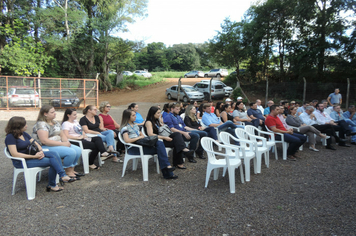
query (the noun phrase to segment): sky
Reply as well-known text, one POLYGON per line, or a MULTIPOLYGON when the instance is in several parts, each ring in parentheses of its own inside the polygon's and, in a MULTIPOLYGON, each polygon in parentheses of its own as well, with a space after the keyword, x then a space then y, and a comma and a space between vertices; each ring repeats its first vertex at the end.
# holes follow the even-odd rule
POLYGON ((154 42, 162 42, 167 46, 171 46, 174 44, 203 43, 214 37, 217 31, 221 29, 220 25, 227 16, 233 21, 240 21, 250 6, 250 2, 255 2, 252 0, 149 0, 147 10, 148 15, 144 20, 137 19, 135 23, 128 25, 129 32, 116 34, 124 39, 128 39, 134 41, 143 41, 147 44, 154 42))

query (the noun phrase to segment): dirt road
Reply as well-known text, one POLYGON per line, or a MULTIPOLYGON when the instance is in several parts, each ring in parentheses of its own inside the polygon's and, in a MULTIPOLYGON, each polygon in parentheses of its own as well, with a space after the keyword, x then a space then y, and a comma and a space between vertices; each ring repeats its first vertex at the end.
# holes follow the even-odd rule
MULTIPOLYGON (((174 85, 178 85, 178 78, 167 78, 164 82, 153 84, 149 86, 136 90, 126 90, 128 89, 105 92, 100 92, 99 97, 99 103, 103 101, 109 101, 111 105, 115 106, 124 105, 134 102, 160 103, 165 103, 169 102, 165 94, 166 89, 174 85)), ((197 82, 199 82, 205 78, 182 78, 182 84, 189 85, 193 85, 197 82)))

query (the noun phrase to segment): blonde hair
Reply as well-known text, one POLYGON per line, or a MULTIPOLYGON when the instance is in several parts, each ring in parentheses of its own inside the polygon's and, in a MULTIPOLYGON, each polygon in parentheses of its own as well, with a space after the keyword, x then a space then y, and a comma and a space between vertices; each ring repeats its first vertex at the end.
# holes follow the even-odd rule
POLYGON ((192 115, 190 111, 195 107, 194 105, 190 105, 186 108, 185 112, 185 116, 189 117, 189 119, 190 117, 192 121, 198 122, 198 120, 195 114, 193 116, 193 113, 192 115))
POLYGON ((100 104, 99 108, 99 110, 102 114, 104 110, 106 106, 106 105, 111 104, 107 101, 104 101, 100 104))
POLYGON ((52 105, 43 105, 42 108, 41 108, 37 118, 37 121, 43 121, 47 122, 47 119, 45 115, 44 114, 44 113, 48 113, 49 111, 50 110, 55 107, 51 106, 52 105))

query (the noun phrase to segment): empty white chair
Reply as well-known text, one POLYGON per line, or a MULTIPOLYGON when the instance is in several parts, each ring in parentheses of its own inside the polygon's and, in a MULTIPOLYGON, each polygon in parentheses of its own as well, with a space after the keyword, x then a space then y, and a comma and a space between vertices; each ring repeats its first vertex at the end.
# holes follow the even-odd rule
POLYGON ((208 137, 203 137, 201 140, 202 147, 207 153, 208 159, 207 170, 206 175, 205 188, 207 188, 209 180, 212 170, 214 170, 214 180, 218 179, 219 168, 227 168, 228 170, 229 177, 230 193, 235 193, 235 169, 240 167, 240 172, 241 182, 244 183, 243 171, 241 167, 241 161, 239 157, 241 151, 245 151, 240 148, 236 146, 234 147, 223 145, 208 137), (225 148, 227 150, 233 149, 235 152, 235 156, 233 157, 225 152, 220 152, 214 151, 213 144, 214 144, 221 148, 225 148), (216 159, 216 155, 226 157, 223 159, 216 159))
MULTIPOLYGON (((278 160, 278 156, 276 150, 276 146, 275 139, 274 135, 269 132, 266 132, 256 128, 256 127, 251 125, 247 125, 246 127, 245 125, 245 131, 250 134, 255 135, 262 136, 264 133, 264 135, 268 135, 269 139, 270 140, 266 141, 266 144, 268 148, 272 148, 272 151, 274 151, 276 160, 278 160)), ((258 143, 258 147, 259 146, 262 144, 258 143)))
MULTIPOLYGON (((272 139, 277 145, 277 143, 281 143, 282 145, 283 160, 287 160, 287 155, 288 143, 284 141, 284 135, 282 133, 274 132, 270 130, 269 130, 267 126, 265 126, 267 130, 270 134, 274 134, 269 136, 271 141, 272 139), (275 135, 279 136, 280 138, 280 140, 276 140, 275 137, 274 135, 275 135)), ((277 146, 275 146, 274 150, 277 154, 277 146)), ((276 153, 276 160, 278 160, 278 157, 276 153)))
MULTIPOLYGON (((27 197, 28 200, 32 200, 35 198, 36 192, 36 177, 38 172, 39 174, 38 182, 41 178, 41 171, 50 168, 48 167, 38 167, 28 168, 26 162, 24 158, 12 157, 5 147, 4 150, 5 156, 9 158, 10 159, 21 161, 22 163, 23 168, 18 168, 14 167, 13 180, 12 195, 16 194, 15 193, 15 188, 18 174, 23 172, 24 173, 25 185, 26 185, 27 197)), ((60 182, 59 181, 58 176, 57 174, 56 183, 60 182)))
POLYGON ((232 135, 226 132, 220 132, 220 137, 225 146, 227 146, 231 148, 227 150, 227 154, 230 156, 235 156, 236 154, 234 149, 232 148, 237 147, 241 149, 239 150, 244 150, 239 152, 239 158, 244 160, 245 170, 245 178, 246 182, 250 182, 250 162, 253 158, 254 166, 254 173, 257 174, 258 170, 258 163, 254 150, 256 144, 251 141, 244 139, 238 139, 232 135), (230 138, 235 141, 238 141, 240 144, 240 146, 235 145, 230 143, 230 138), (250 151, 245 151, 248 146, 251 148, 250 151))
POLYGON ((143 181, 148 181, 148 162, 151 157, 155 158, 157 173, 160 173, 158 160, 156 159, 157 157, 156 155, 144 154, 143 151, 143 147, 140 145, 135 144, 131 143, 126 143, 123 138, 121 133, 118 135, 120 140, 125 146, 125 153, 122 177, 124 177, 127 164, 129 160, 133 160, 132 168, 133 170, 137 170, 138 159, 140 159, 141 160, 143 176, 143 181), (139 150, 140 154, 138 155, 132 155, 128 153, 128 149, 131 147, 137 147, 139 150))
MULTIPOLYGON (((240 139, 246 139, 255 143, 253 150, 251 150, 255 152, 257 161, 257 173, 261 173, 261 164, 262 156, 264 153, 265 163, 268 169, 269 167, 269 148, 267 147, 266 140, 265 138, 251 134, 240 128, 236 128, 235 131, 236 136, 240 139), (258 142, 259 140, 263 142, 258 142)), ((250 148, 246 148, 246 151, 250 151, 250 150, 250 148)))

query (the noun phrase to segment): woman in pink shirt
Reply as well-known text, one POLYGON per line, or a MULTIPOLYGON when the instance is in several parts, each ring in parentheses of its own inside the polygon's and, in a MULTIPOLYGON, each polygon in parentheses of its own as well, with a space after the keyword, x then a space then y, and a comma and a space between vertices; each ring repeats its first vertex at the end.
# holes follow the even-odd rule
MULTIPOLYGON (((89 156, 89 167, 92 169, 99 169, 99 167, 94 164, 94 160, 100 150, 102 161, 115 156, 113 154, 109 154, 106 150, 103 143, 102 139, 99 137, 90 137, 92 138, 87 137, 81 126, 77 120, 76 121, 77 115, 76 109, 66 109, 63 119, 62 124, 62 128, 63 132, 68 139, 72 139, 81 140, 83 145, 83 148, 92 150, 89 156)), ((75 144, 77 143, 72 143, 75 144)))

